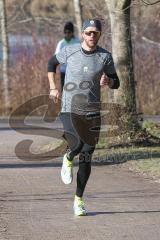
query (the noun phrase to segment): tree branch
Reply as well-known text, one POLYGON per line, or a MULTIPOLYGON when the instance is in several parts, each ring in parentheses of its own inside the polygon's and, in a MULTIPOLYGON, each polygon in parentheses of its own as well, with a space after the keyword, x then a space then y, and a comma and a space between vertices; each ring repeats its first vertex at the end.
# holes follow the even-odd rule
POLYGON ((160 3, 160 0, 154 1, 156 2, 150 3, 151 2, 144 0, 140 0, 144 3, 146 4, 144 5, 154 5, 158 3, 160 3))
POLYGON ((17 5, 13 13, 10 17, 8 16, 7 18, 8 22, 12 22, 16 20, 18 16, 19 14, 20 16, 20 7, 18 6, 17 5))
POLYGON ((160 43, 158 42, 156 42, 147 38, 143 36, 142 35, 142 39, 147 42, 152 44, 155 45, 160 48, 160 43))
MULTIPOLYGON (((138 3, 133 1, 133 3, 132 1, 129 5, 124 8, 116 8, 116 11, 115 9, 110 12, 114 13, 115 11, 115 13, 119 12, 122 13, 128 9, 133 7, 135 6, 139 6, 139 7, 144 5, 142 3, 141 5, 138 1, 138 3)), ((105 0, 106 4, 109 4, 107 2, 109 1, 110 3, 110 0, 105 0)))

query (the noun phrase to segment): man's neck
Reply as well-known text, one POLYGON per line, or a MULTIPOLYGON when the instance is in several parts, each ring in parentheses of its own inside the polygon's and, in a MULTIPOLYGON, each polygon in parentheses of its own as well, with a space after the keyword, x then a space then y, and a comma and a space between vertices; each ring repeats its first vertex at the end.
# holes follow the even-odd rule
POLYGON ((93 47, 89 47, 88 44, 87 46, 85 42, 82 42, 82 47, 84 50, 94 52, 92 51, 96 50, 97 46, 96 45, 93 47))

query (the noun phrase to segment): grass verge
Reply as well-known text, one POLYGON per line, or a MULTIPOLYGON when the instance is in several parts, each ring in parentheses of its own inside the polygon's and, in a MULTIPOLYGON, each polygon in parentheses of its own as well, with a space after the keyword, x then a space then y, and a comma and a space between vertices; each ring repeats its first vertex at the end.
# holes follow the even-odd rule
MULTIPOLYGON (((126 147, 110 147, 112 148, 106 147, 107 138, 105 141, 100 141, 93 155, 93 164, 123 164, 123 166, 133 171, 140 172, 138 173, 157 179, 160 183, 160 146, 148 146, 138 147, 134 146, 126 147)), ((63 155, 65 151, 66 147, 66 146, 63 141, 57 141, 55 142, 53 141, 40 148, 42 152, 50 151, 59 147, 64 144, 61 154, 59 151, 59 154, 63 155)), ((156 129, 155 125, 148 123, 146 123, 145 128, 151 130, 148 132, 154 131, 154 135, 158 137, 159 137, 159 127, 156 129)), ((78 160, 77 157, 76 160, 78 160)))
MULTIPOLYGON (((97 146, 95 157, 96 158, 104 161, 100 161, 109 164, 119 164, 123 163, 124 167, 126 167, 131 170, 155 179, 159 182, 160 182, 160 145, 156 145, 148 146, 138 147, 134 146, 130 147, 107 148, 106 149, 107 143, 108 145, 107 139, 100 139, 100 140, 97 146)), ((150 134, 160 139, 160 127, 159 123, 155 123, 150 121, 144 121, 142 127, 144 129, 150 134)))
POLYGON ((150 159, 142 159, 138 161, 132 161, 130 164, 130 168, 129 166, 130 170, 131 170, 135 171, 144 175, 155 179, 160 183, 160 158, 154 158, 150 159))

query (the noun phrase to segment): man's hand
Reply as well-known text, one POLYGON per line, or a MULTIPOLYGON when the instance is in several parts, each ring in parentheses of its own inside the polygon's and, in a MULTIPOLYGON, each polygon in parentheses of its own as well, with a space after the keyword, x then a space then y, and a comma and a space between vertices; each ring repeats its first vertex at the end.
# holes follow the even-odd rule
POLYGON ((57 101, 61 99, 61 93, 56 87, 55 89, 51 89, 50 91, 49 98, 52 99, 53 99, 54 103, 58 103, 59 102, 57 101))
POLYGON ((100 86, 102 86, 102 87, 110 84, 110 80, 103 72, 103 76, 102 74, 100 81, 100 86))

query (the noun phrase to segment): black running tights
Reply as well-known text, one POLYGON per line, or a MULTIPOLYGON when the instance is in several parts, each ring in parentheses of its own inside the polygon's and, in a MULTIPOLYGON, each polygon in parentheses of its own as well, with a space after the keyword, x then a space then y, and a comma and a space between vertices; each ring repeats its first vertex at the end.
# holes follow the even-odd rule
POLYGON ((72 161, 75 156, 79 154, 79 166, 77 174, 77 182, 76 195, 80 197, 82 197, 89 177, 91 172, 91 163, 92 155, 99 137, 100 123, 100 115, 94 117, 94 114, 89 118, 84 115, 79 115, 72 113, 60 113, 60 118, 63 124, 64 132, 64 137, 67 142, 69 149, 68 153, 67 154, 68 159, 72 161), (91 127, 93 130, 95 131, 91 131, 91 127))

